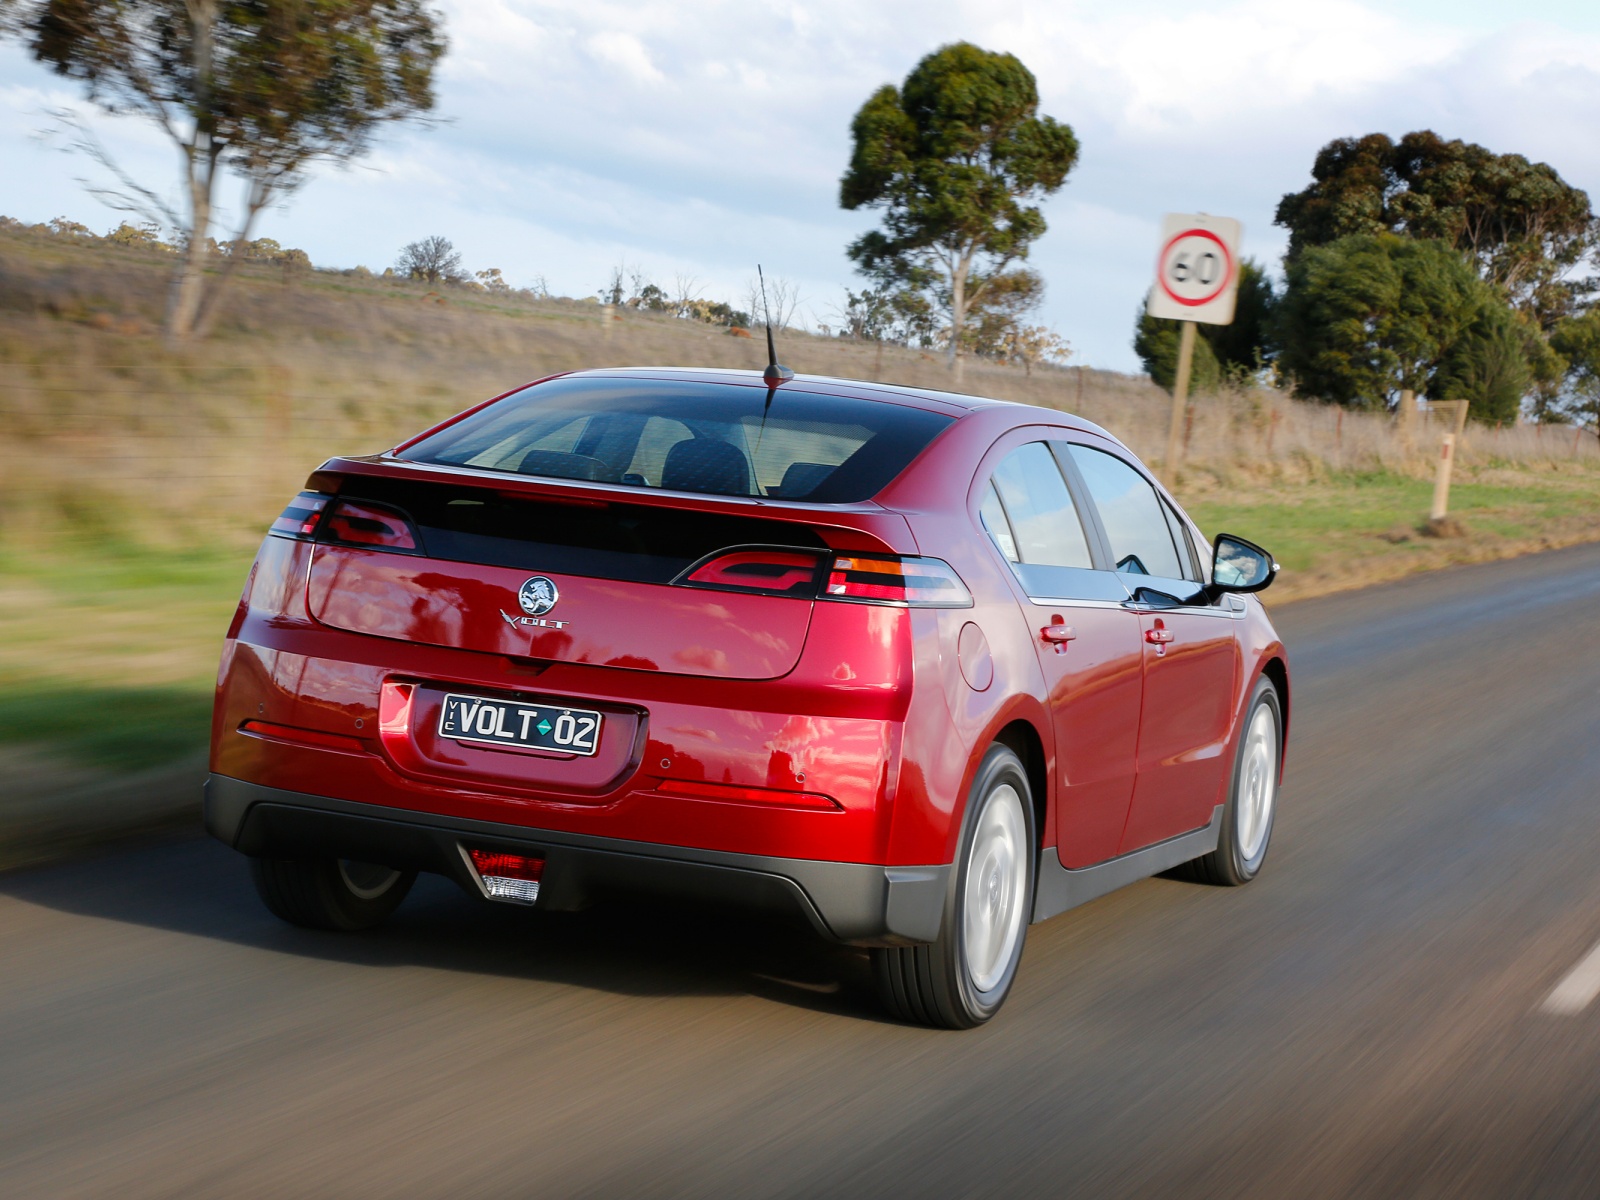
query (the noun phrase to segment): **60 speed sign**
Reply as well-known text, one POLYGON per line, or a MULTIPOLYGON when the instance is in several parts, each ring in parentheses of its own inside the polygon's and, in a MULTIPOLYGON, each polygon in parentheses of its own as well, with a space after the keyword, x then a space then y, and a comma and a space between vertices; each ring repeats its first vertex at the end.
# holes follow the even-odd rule
POLYGON ((1169 214, 1165 217, 1155 283, 1150 296, 1149 311, 1154 317, 1227 325, 1233 319, 1238 278, 1239 221, 1202 214, 1169 214))

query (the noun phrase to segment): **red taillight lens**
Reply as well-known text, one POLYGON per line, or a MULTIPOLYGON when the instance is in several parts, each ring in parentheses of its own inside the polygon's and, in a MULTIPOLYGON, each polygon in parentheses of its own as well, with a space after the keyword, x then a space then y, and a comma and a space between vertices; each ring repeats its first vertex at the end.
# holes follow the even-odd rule
POLYGON ((328 494, 310 491, 301 491, 290 503, 281 515, 270 525, 269 532, 276 535, 298 538, 306 538, 312 534, 323 511, 332 497, 328 494))
POLYGON ((415 552, 420 548, 416 531, 410 520, 396 510, 374 503, 340 500, 323 520, 322 537, 349 544, 415 552))
POLYGON ((814 595, 821 562, 820 554, 801 550, 751 548, 723 552, 691 569, 681 581, 692 585, 771 594, 814 595))
POLYGON ((951 567, 939 559, 923 557, 884 557, 838 556, 832 561, 824 591, 825 598, 860 602, 905 605, 915 607, 969 607, 972 603, 970 593, 951 567))
POLYGON ((537 882, 541 879, 545 861, 542 857, 530 857, 504 852, 470 849, 469 853, 474 865, 481 875, 501 878, 518 879, 537 882))

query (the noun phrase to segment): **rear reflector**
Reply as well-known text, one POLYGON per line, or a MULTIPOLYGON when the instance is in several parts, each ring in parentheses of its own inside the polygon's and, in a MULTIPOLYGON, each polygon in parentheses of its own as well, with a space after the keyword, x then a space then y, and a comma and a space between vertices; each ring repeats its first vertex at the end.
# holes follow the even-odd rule
POLYGON ((416 553, 420 548, 416 530, 405 515, 386 506, 365 502, 340 500, 323 521, 321 538, 355 545, 416 553))
POLYGON ((331 495, 310 491, 302 491, 293 499, 280 516, 270 525, 269 532, 276 535, 297 538, 307 538, 314 532, 319 518, 330 499, 331 495))
POLYGON ((973 605, 970 593, 952 568, 941 560, 925 557, 889 557, 839 556, 832 561, 824 591, 825 598, 860 602, 925 607, 962 608, 973 605))
POLYGON ((545 861, 543 857, 531 857, 496 851, 469 849, 468 854, 482 881, 485 891, 491 898, 530 905, 536 902, 545 861))
POLYGON ((256 720, 249 720, 240 725, 240 732, 253 736, 349 752, 365 752, 366 748, 363 742, 356 737, 256 720))
POLYGON ((696 780, 663 779, 655 785, 655 790, 662 794, 729 803, 763 804, 822 811, 839 811, 843 808, 837 801, 823 794, 770 788, 732 785, 696 780))

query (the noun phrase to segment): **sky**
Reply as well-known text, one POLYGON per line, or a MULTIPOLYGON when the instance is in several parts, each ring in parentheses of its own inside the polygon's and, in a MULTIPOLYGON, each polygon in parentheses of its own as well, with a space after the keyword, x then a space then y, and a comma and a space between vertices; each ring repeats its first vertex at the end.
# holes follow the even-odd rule
MULTIPOLYGON (((258 233, 306 250, 318 266, 391 266, 404 243, 436 233, 452 240, 470 270, 498 267, 516 287, 542 278, 557 295, 593 295, 621 263, 670 288, 678 278, 697 280, 704 296, 740 303, 756 263, 799 286, 802 322, 834 324, 847 287, 861 287, 844 250, 876 217, 838 208, 838 181, 848 161, 850 117, 880 84, 900 81, 925 53, 957 39, 1016 54, 1038 77, 1042 111, 1075 128, 1082 155, 1065 188, 1042 204, 1049 228, 1030 256, 1048 286, 1038 320, 1071 342, 1077 364, 1136 371, 1131 327, 1149 284, 1163 212, 1210 212, 1242 220, 1244 252, 1276 268, 1286 237, 1271 221, 1280 196, 1305 187, 1316 151, 1332 138, 1425 128, 1552 164, 1568 181, 1600 198, 1600 7, 1591 0, 1503 3, 1487 0, 1101 1, 813 0, 803 4, 738 0, 447 0, 441 4, 451 48, 437 78, 437 123, 390 129, 370 156, 347 168, 321 168, 283 207, 263 215, 258 233)), ((65 215, 101 231, 122 219, 84 191, 94 167, 42 133, 61 106, 84 107, 80 93, 9 45, 0 48, 0 212, 30 222, 65 215)), ((102 139, 137 180, 176 196, 177 154, 151 129, 127 119, 97 121, 102 139)))

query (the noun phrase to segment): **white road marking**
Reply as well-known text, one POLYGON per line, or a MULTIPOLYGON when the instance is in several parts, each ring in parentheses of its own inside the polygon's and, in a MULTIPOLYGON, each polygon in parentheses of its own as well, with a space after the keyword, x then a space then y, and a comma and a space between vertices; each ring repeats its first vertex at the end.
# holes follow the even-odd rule
POLYGON ((1583 1011, 1600 993, 1600 944, 1596 944, 1561 980, 1540 1005, 1540 1011, 1556 1015, 1574 1015, 1583 1011))

